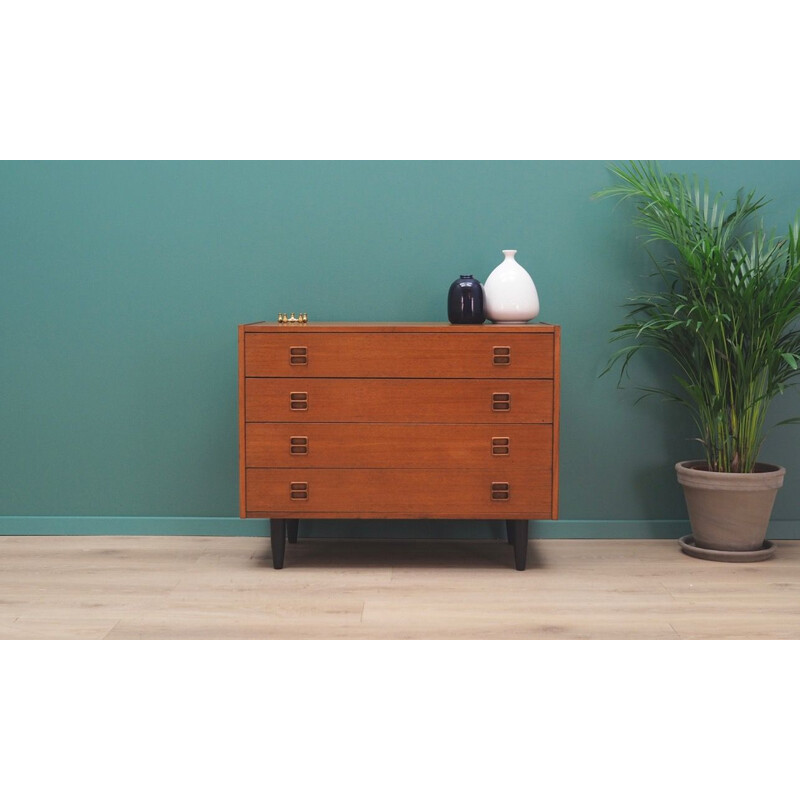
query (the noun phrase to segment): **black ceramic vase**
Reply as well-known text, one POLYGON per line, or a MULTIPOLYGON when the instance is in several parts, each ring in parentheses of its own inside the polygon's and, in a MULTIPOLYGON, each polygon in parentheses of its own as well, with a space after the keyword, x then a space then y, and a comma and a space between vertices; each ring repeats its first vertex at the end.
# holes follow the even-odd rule
POLYGON ((482 285, 471 275, 463 275, 450 286, 448 297, 448 320, 454 324, 482 324, 485 318, 484 313, 484 299, 482 285))

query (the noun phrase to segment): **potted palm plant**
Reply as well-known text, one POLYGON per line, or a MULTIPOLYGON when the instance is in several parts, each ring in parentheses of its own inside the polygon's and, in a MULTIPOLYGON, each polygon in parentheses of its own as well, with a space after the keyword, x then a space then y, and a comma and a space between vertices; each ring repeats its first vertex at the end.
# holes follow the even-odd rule
MULTIPOLYGON (((614 353, 606 370, 618 365, 621 380, 632 357, 643 350, 655 350, 666 356, 672 367, 672 386, 643 387, 644 393, 655 393, 682 404, 691 414, 705 458, 676 463, 677 478, 684 490, 692 534, 681 539, 683 551, 698 557, 727 561, 757 561, 772 556, 774 545, 764 539, 776 494, 783 482, 784 468, 757 460, 765 435, 766 414, 771 401, 797 379, 800 355, 800 215, 782 237, 767 231, 758 212, 768 201, 742 189, 732 203, 693 177, 665 173, 656 162, 632 162, 610 168, 618 182, 595 195, 635 201, 635 223, 646 231, 649 244, 656 244, 654 288, 628 300, 626 320, 612 331, 614 341, 625 340, 627 344, 614 353)), ((799 421, 793 417, 777 424, 799 421)))

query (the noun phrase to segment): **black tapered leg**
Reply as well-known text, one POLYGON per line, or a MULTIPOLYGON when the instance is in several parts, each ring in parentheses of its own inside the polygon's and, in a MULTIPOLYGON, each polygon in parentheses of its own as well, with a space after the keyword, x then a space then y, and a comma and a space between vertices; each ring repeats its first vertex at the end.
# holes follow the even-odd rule
POLYGON ((514 535, 513 520, 506 520, 505 522, 507 537, 507 541, 509 545, 513 544, 514 539, 514 535))
POLYGON ((529 520, 510 520, 506 522, 513 528, 513 539, 515 566, 517 570, 521 571, 525 570, 526 564, 528 544, 529 520))
POLYGON ((298 535, 299 519, 286 519, 288 542, 293 544, 297 543, 298 535))
POLYGON ((274 569, 279 569, 283 568, 285 551, 287 523, 287 519, 270 519, 270 526, 271 545, 273 564, 274 569))

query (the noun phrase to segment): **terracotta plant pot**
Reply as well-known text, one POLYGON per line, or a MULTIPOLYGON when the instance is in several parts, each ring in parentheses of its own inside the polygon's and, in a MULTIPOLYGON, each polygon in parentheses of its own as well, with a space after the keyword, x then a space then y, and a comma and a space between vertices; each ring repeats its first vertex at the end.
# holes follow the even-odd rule
POLYGON ((785 468, 759 462, 754 473, 724 473, 708 471, 706 461, 683 461, 675 465, 679 483, 683 486, 694 543, 698 547, 710 550, 749 552, 757 551, 763 547, 768 525, 777 491, 783 484, 785 468))

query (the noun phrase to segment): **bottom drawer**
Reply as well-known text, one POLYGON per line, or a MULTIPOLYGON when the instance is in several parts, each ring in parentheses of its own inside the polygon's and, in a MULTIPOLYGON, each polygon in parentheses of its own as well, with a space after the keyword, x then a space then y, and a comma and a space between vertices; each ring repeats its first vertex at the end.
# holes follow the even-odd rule
POLYGON ((335 516, 356 518, 361 517, 399 516, 413 518, 504 518, 525 515, 529 518, 552 518, 552 477, 549 469, 508 469, 496 468, 452 471, 429 469, 287 469, 250 468, 246 470, 246 514, 293 518, 335 516))

